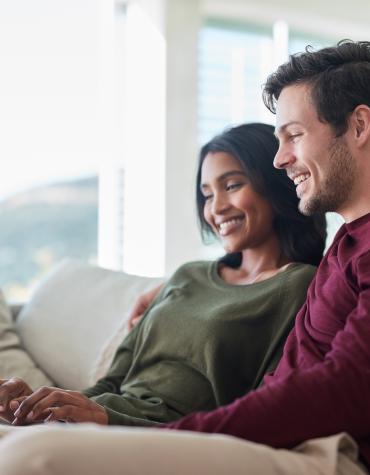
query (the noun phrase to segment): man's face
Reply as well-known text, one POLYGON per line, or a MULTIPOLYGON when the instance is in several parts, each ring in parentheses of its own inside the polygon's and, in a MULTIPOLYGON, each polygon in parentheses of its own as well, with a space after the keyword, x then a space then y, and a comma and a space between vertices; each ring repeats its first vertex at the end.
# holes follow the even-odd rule
POLYGON ((302 84, 285 87, 282 91, 277 104, 276 127, 276 134, 280 142, 280 146, 274 161, 275 167, 285 169, 288 175, 295 182, 297 195, 300 200, 299 208, 302 213, 308 215, 318 212, 336 211, 340 213, 348 203, 353 186, 356 178, 357 170, 346 141, 346 133, 342 137, 336 138, 331 126, 318 120, 314 105, 311 100, 310 87, 302 84))

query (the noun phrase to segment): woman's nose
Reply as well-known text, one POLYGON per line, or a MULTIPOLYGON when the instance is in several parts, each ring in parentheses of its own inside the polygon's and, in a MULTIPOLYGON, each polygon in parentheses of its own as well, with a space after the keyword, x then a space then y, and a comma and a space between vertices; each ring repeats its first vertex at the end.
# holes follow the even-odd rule
POLYGON ((217 193, 219 194, 215 194, 212 203, 212 210, 213 214, 222 214, 230 206, 228 201, 227 198, 224 193, 217 193))

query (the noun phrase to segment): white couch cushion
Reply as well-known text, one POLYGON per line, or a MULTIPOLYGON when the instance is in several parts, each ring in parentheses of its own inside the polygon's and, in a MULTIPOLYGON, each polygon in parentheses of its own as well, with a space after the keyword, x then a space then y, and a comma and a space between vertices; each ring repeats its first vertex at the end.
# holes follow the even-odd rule
POLYGON ((12 320, 11 314, 6 302, 0 290, 0 379, 7 379, 15 376, 20 377, 26 381, 34 390, 43 385, 50 385, 53 383, 44 372, 37 367, 35 363, 21 346, 20 340, 15 330, 12 320))
POLYGON ((126 331, 127 317, 137 296, 159 284, 160 279, 135 276, 91 266, 77 260, 65 260, 56 267, 39 286, 30 301, 23 308, 17 320, 16 325, 24 347, 41 368, 53 379, 58 386, 71 389, 82 389, 94 384, 99 377, 104 375, 109 366, 115 351, 126 331))

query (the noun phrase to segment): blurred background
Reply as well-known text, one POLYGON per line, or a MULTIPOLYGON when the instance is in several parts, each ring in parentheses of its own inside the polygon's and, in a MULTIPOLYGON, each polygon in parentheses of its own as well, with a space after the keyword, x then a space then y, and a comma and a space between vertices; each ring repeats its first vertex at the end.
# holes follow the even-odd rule
MULTIPOLYGON (((195 217, 194 178, 198 147, 227 126, 247 121, 265 121, 274 124, 274 117, 264 108, 261 98, 261 87, 269 73, 292 53, 301 51, 309 44, 317 48, 336 43, 339 39, 370 40, 370 4, 369 0, 337 1, 335 5, 317 0, 306 2, 286 0, 0 0, 0 284, 10 301, 25 301, 41 277, 63 257, 77 257, 94 264, 131 273, 153 276, 167 275, 184 261, 217 256, 220 251, 217 245, 205 247, 200 240, 195 217)), ((329 241, 341 221, 334 214, 330 219, 329 241)))

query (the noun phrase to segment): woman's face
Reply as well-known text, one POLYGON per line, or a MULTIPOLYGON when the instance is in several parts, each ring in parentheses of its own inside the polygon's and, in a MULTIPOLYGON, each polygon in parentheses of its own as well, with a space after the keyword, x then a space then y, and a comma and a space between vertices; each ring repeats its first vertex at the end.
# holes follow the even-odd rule
POLYGON ((204 209, 204 217, 215 233, 219 237, 226 252, 239 252, 247 249, 259 247, 275 235, 273 228, 273 209, 266 199, 254 191, 239 161, 229 154, 222 152, 208 153, 203 162, 201 172, 201 190, 205 200, 204 209))

